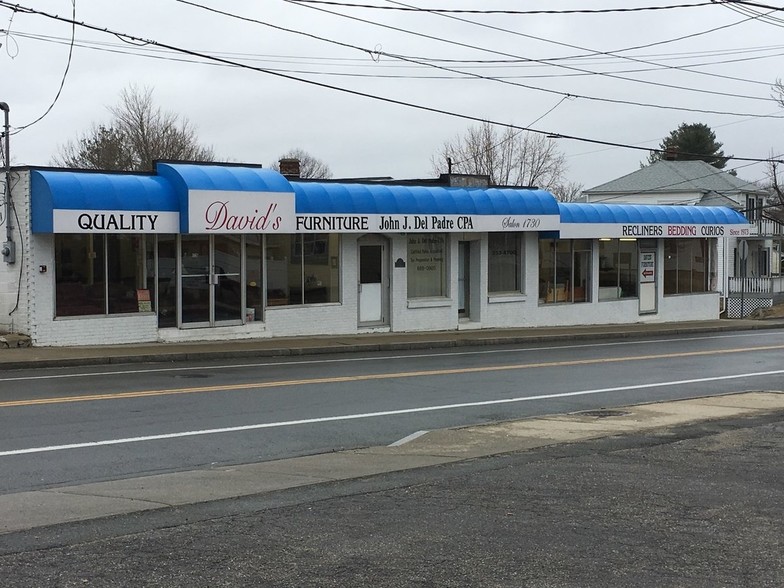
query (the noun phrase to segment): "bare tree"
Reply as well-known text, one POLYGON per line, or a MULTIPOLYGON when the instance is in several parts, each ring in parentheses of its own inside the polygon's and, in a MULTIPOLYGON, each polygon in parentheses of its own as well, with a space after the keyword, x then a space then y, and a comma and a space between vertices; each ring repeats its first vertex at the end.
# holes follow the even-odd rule
POLYGON ((765 188, 771 191, 774 201, 780 206, 784 206, 784 178, 780 177, 778 163, 774 158, 773 154, 771 152, 771 159, 767 161, 767 169, 766 171, 768 178, 765 188))
POLYGON ((195 129, 192 124, 175 113, 163 111, 154 105, 151 88, 139 89, 132 85, 122 91, 119 104, 108 109, 113 116, 111 123, 94 125, 90 131, 60 148, 59 153, 52 159, 55 165, 79 168, 136 171, 148 171, 153 169, 153 162, 157 159, 189 161, 214 161, 213 148, 201 146, 198 142, 195 129))
POLYGON ((451 159, 452 173, 488 175, 492 185, 525 186, 535 186, 551 190, 556 186, 566 186, 565 178, 566 164, 565 157, 559 150, 554 140, 542 135, 519 131, 509 127, 500 132, 487 121, 479 125, 468 128, 465 133, 445 142, 438 152, 431 157, 432 170, 437 174, 446 172, 448 163, 451 159))
POLYGON ((778 78, 772 87, 773 92, 772 97, 778 102, 780 106, 784 107, 784 80, 778 78))
POLYGON ((583 190, 583 185, 576 182, 567 182, 562 183, 560 182, 548 188, 559 201, 564 202, 573 202, 579 199, 583 190))
POLYGON ((279 171, 279 160, 284 159, 295 159, 299 161, 300 165, 300 177, 307 179, 329 179, 333 175, 329 167, 326 163, 300 148, 295 148, 290 150, 278 157, 278 161, 273 162, 270 167, 276 171, 279 171))

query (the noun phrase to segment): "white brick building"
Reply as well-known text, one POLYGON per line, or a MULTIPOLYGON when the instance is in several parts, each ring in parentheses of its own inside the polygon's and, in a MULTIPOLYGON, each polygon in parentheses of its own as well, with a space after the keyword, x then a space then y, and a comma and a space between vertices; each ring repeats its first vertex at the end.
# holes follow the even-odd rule
POLYGON ((551 194, 538 190, 417 184, 290 181, 273 170, 223 164, 159 163, 152 174, 112 173, 41 168, 14 169, 12 231, 17 254, 0 265, 0 329, 28 334, 36 346, 113 344, 153 341, 213 340, 387 331, 421 331, 712 319, 718 317, 719 301, 716 285, 716 245, 720 236, 750 229, 740 214, 724 207, 615 206, 558 203, 551 194), (665 261, 665 252, 676 257, 675 265, 665 261))

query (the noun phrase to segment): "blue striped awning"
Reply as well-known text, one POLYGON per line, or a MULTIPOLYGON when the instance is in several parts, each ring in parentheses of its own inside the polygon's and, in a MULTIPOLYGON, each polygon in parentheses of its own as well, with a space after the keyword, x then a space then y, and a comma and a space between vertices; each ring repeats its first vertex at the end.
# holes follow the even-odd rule
POLYGON ((296 198, 296 210, 298 214, 375 214, 396 215, 400 214, 423 215, 492 215, 497 216, 514 215, 558 216, 559 211, 557 202, 551 193, 541 190, 497 188, 477 189, 455 188, 436 186, 423 186, 292 182, 296 198))
POLYGON ((56 211, 62 211, 67 215, 103 212, 156 213, 179 213, 179 204, 170 183, 162 177, 124 173, 101 173, 49 170, 32 170, 31 175, 31 201, 32 229, 33 233, 76 232, 64 228, 58 232, 55 221, 56 211))
POLYGON ((229 220, 237 210, 240 216, 254 221, 267 210, 275 210, 275 215, 281 215, 283 232, 317 231, 352 232, 378 231, 382 226, 405 229, 415 216, 423 217, 419 224, 420 230, 447 230, 451 225, 460 230, 514 230, 507 227, 516 227, 520 230, 554 229, 558 226, 559 212, 557 200, 548 192, 541 190, 497 188, 460 188, 428 186, 291 181, 273 170, 243 166, 157 163, 156 172, 171 182, 180 204, 180 219, 181 233, 226 230, 226 223, 217 223, 211 212, 205 226, 205 211, 223 207, 219 213, 229 220), (441 217, 460 217, 473 217, 470 221, 441 221, 441 217), (213 191, 220 202, 211 197, 213 191))
POLYGON ((725 236, 730 234, 730 229, 743 229, 749 227, 749 221, 741 213, 726 207, 708 206, 653 205, 587 203, 559 203, 561 222, 560 235, 564 238, 640 237, 693 236, 699 237, 712 236, 725 236), (681 229, 667 229, 672 226, 681 229))
POLYGON ((169 163, 157 163, 156 174, 113 173, 63 170, 31 170, 32 229, 34 233, 69 232, 216 232, 217 222, 212 216, 212 226, 195 226, 211 222, 208 214, 222 214, 220 229, 226 232, 267 232, 270 218, 278 219, 277 232, 306 232, 475 231, 559 231, 562 238, 724 236, 749 234, 748 219, 727 207, 588 203, 558 203, 552 194, 544 190, 503 188, 469 188, 423 185, 290 181, 274 170, 242 165, 169 163))

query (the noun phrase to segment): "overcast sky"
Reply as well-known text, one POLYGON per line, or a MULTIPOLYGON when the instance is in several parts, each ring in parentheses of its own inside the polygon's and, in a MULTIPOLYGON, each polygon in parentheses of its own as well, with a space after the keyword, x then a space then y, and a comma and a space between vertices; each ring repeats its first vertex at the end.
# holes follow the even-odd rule
MULTIPOLYGON (((76 0, 76 20, 107 32, 76 26, 73 53, 61 94, 44 119, 10 137, 13 165, 48 165, 60 146, 110 117, 107 109, 130 84, 153 89, 155 103, 195 124, 201 143, 212 146, 220 159, 268 165, 285 151, 299 146, 327 163, 336 177, 391 176, 397 178, 431 177, 431 155, 475 122, 355 95, 134 42, 114 35, 120 33, 340 88, 459 114, 596 140, 653 147, 682 122, 703 122, 713 129, 727 154, 760 159, 784 152, 784 110, 771 100, 770 85, 784 74, 784 1, 770 0, 777 12, 735 5, 698 6, 705 0, 406 0, 406 5, 429 9, 536 10, 605 9, 693 4, 686 8, 639 12, 588 14, 440 14, 267 0, 195 0, 198 6, 175 0, 76 0), (203 6, 228 11, 244 20, 207 11, 203 6), (613 102, 647 103, 658 107, 613 102)), ((1 7, 0 98, 11 106, 11 127, 20 128, 41 116, 55 99, 68 62, 71 24, 1 7)), ((568 179, 589 188, 638 169, 647 153, 558 138, 569 165, 568 179)), ((18 0, 25 7, 71 19, 72 0, 18 0)), ((745 180, 764 179, 765 165, 729 162, 745 180)), ((342 4, 403 6, 390 0, 340 0, 342 4)))

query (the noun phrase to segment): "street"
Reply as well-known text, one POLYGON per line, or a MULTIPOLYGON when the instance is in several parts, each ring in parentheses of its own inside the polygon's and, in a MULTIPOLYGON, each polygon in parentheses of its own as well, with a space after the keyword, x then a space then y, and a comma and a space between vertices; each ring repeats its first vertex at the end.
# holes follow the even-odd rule
POLYGON ((652 401, 693 397, 749 389, 784 389, 781 361, 784 332, 765 331, 517 347, 494 347, 273 359, 254 361, 183 363, 7 371, 0 378, 0 493, 5 494, 82 483, 230 464, 250 463, 362 447, 390 444, 420 431, 652 401))
POLYGON ((778 587, 784 584, 784 522, 781 511, 784 464, 784 411, 764 416, 717 421, 672 429, 541 448, 468 461, 225 500, 45 528, 0 537, 0 584, 3 588, 80 587, 215 588, 245 586, 278 587, 409 587, 413 586, 513 588, 653 588, 778 587))

